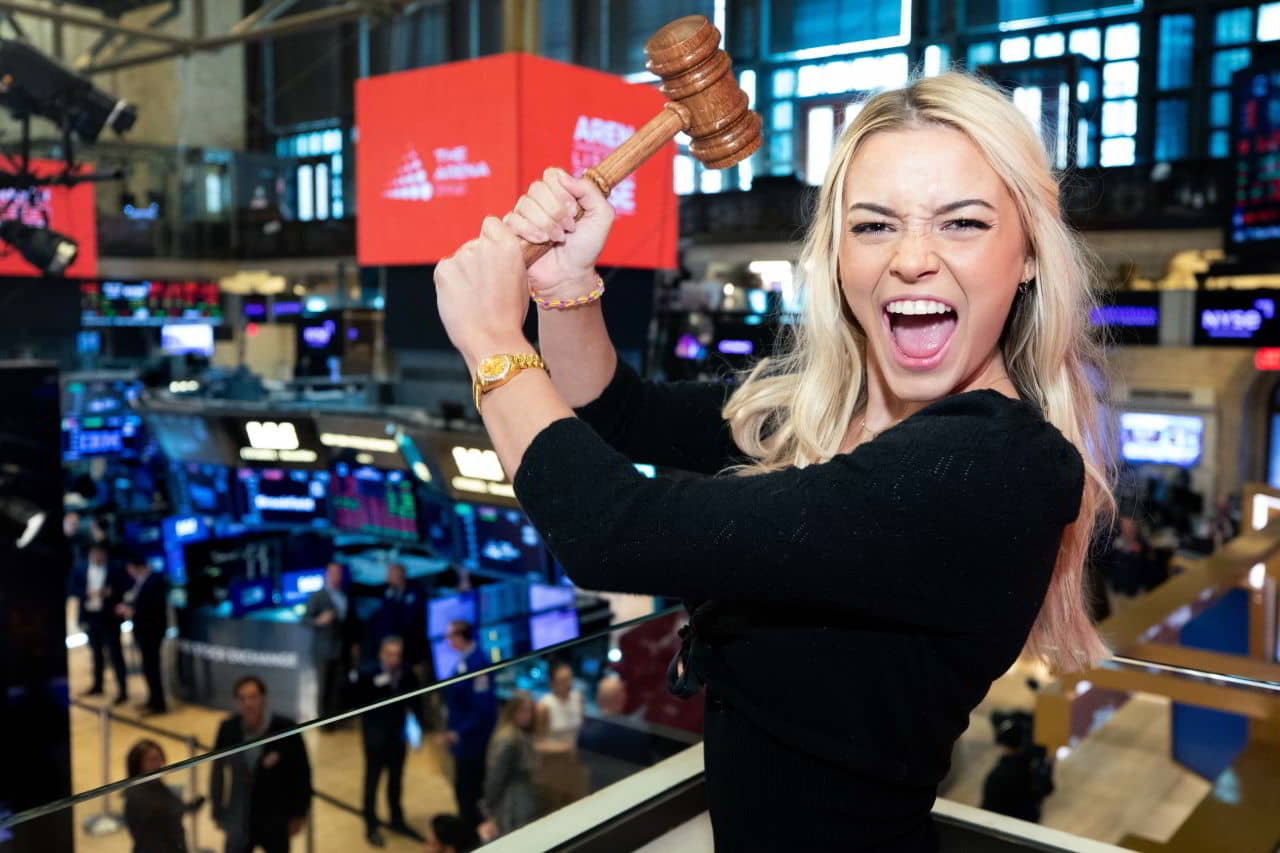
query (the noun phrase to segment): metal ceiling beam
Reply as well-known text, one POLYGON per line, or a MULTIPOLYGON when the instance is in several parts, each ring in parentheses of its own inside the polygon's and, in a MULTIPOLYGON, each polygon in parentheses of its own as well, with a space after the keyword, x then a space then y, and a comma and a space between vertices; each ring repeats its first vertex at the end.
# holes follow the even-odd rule
MULTIPOLYGON (((199 51, 216 50, 225 46, 287 35, 357 19, 369 12, 368 3, 350 1, 328 8, 285 16, 267 25, 246 31, 234 32, 188 41, 179 46, 95 64, 80 70, 87 74, 100 73, 173 58, 199 51)), ((403 8, 404 3, 390 0, 396 8, 403 8)), ((5 0, 0 0, 0 9, 4 6, 5 0)))
POLYGON ((258 8, 231 26, 230 33, 237 34, 249 32, 261 22, 271 20, 286 11, 295 4, 298 0, 268 0, 258 8))
POLYGON ((68 24, 129 35, 177 47, 186 47, 192 41, 186 37, 148 30, 144 28, 123 23, 115 19, 73 11, 61 6, 45 6, 19 0, 0 0, 0 11, 14 12, 68 24))

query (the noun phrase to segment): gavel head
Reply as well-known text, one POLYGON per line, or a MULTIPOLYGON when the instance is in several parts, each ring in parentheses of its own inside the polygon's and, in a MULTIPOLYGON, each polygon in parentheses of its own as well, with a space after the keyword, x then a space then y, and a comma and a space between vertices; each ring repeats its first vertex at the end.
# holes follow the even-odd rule
POLYGON ((687 115, 686 131, 691 138, 690 152, 708 168, 726 168, 747 158, 761 146, 761 121, 758 115, 748 109, 748 97, 736 81, 727 52, 719 49, 721 33, 703 15, 691 15, 673 21, 662 28, 646 43, 647 69, 662 79, 659 89, 668 99, 683 107, 682 115, 687 115))

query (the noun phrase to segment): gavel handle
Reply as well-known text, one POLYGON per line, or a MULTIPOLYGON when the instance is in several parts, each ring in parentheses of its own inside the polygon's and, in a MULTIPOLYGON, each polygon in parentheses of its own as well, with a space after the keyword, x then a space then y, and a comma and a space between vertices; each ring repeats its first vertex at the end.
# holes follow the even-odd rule
MULTIPOLYGON (((594 182, 606 198, 614 187, 665 145, 678 133, 687 129, 691 120, 688 108, 677 102, 668 102, 660 113, 652 118, 597 165, 586 170, 583 176, 594 182)), ((553 243, 530 243, 522 239, 525 267, 530 266, 554 247, 553 243)), ((575 216, 575 220, 583 217, 584 211, 580 208, 575 216)))

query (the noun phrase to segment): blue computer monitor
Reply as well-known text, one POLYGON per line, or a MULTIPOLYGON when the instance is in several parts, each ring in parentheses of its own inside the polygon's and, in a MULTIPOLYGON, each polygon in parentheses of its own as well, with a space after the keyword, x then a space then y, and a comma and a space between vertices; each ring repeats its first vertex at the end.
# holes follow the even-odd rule
POLYGON ((529 622, 531 647, 534 651, 574 639, 579 636, 580 629, 577 611, 573 607, 544 612, 530 617, 529 622))
POLYGON ((475 592, 462 592, 429 599, 427 603, 427 621, 428 635, 432 637, 441 637, 445 635, 451 622, 456 621, 464 621, 474 626, 477 622, 477 608, 475 592))
POLYGON ((1199 462, 1203 452, 1205 421, 1202 416, 1144 412, 1121 412, 1120 417, 1122 454, 1124 459, 1133 463, 1154 463, 1193 467, 1199 462))
POLYGON ((572 606, 575 600, 575 590, 570 586, 533 583, 528 585, 528 598, 529 610, 534 613, 555 608, 560 608, 572 606))
POLYGON ((229 587, 229 598, 231 605, 231 616, 236 618, 255 610, 271 606, 272 600, 270 582, 264 579, 257 580, 232 580, 229 587))
POLYGON ((308 569, 284 572, 280 576, 280 587, 281 603, 287 606, 304 602, 314 592, 324 588, 326 568, 313 568, 308 569))
POLYGON ((462 658, 461 654, 451 647, 447 638, 442 637, 430 640, 434 666, 437 679, 444 679, 452 677, 456 672, 457 667, 462 658))

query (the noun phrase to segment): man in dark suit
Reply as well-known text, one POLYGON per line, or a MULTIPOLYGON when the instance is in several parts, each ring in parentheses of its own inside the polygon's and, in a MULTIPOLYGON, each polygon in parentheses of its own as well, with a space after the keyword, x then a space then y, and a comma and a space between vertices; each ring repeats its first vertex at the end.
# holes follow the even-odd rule
MULTIPOLYGON (((268 853, 288 853, 291 837, 301 831, 308 816, 312 794, 311 771, 304 743, 300 736, 294 735, 241 751, 214 761, 210 783, 210 798, 213 819, 226 835, 225 853, 249 853, 259 847, 268 853)), ((258 676, 246 676, 236 683, 234 691, 238 712, 220 723, 214 747, 215 752, 237 746, 292 728, 295 722, 283 716, 268 713, 266 685, 258 676)))
POLYGON ((124 602, 117 607, 117 612, 122 618, 132 620, 134 641, 141 655, 143 672, 148 688, 148 701, 142 709, 144 713, 163 713, 168 711, 163 689, 160 658, 161 647, 168 625, 168 612, 167 608, 168 584, 163 576, 151 570, 145 557, 131 553, 127 559, 127 570, 133 581, 133 587, 124 594, 124 602))
MULTIPOLYGON (((496 724, 497 701, 491 677, 486 674, 464 680, 445 689, 448 718, 448 730, 444 736, 451 748, 455 761, 455 791, 461 816, 474 828, 482 822, 478 803, 483 795, 486 755, 489 741, 496 724)), ((468 622, 459 620, 451 623, 447 635, 450 646, 462 655, 455 672, 449 673, 446 677, 474 672, 489 666, 490 662, 476 644, 474 627, 468 622)))
POLYGON ((127 672, 123 654, 120 630, 121 622, 117 609, 132 581, 122 567, 110 560, 109 552, 105 545, 95 544, 88 549, 85 565, 79 567, 75 588, 79 609, 79 621, 87 635, 92 657, 92 684, 84 695, 101 695, 104 689, 104 659, 109 657, 117 685, 117 694, 113 703, 120 705, 128 699, 127 672))
POLYGON ((384 636, 399 636, 404 642, 404 666, 413 670, 422 683, 432 683, 435 679, 427 652, 426 625, 426 596, 418 584, 409 581, 404 565, 393 561, 388 567, 388 583, 382 604, 372 620, 373 646, 369 653, 376 653, 384 636))
MULTIPOLYGON (((312 650, 319 688, 318 711, 323 716, 330 716, 343 710, 342 691, 352 664, 353 631, 356 622, 349 598, 343 589, 344 569, 337 561, 329 563, 326 570, 325 587, 312 593, 307 599, 304 619, 312 629, 312 650)), ((335 726, 326 726, 320 731, 332 731, 335 726)))
MULTIPOLYGON (((423 722, 421 696, 412 698, 365 712, 361 717, 365 765, 363 810, 368 841, 372 846, 381 847, 386 843, 379 830, 376 814, 376 791, 383 769, 388 773, 387 795, 391 829, 419 841, 424 840, 422 835, 408 825, 404 818, 401 800, 401 786, 406 755, 406 715, 412 713, 421 729, 423 722)), ((403 666, 403 642, 396 636, 387 636, 381 641, 377 666, 363 671, 358 679, 357 692, 359 704, 366 705, 418 689, 420 685, 412 671, 403 666)))

